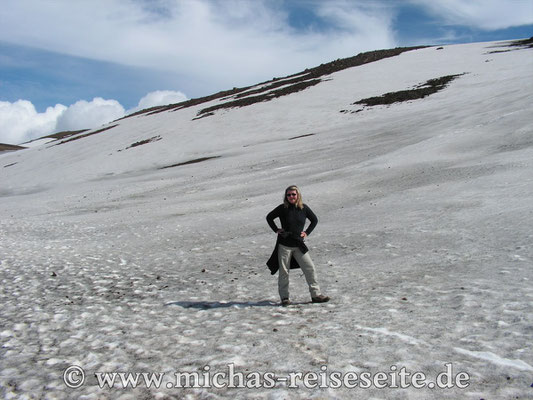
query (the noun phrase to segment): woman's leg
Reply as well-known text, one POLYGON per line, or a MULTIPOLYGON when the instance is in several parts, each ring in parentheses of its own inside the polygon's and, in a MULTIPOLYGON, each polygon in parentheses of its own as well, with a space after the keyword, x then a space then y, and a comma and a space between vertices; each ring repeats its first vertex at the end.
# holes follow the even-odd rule
POLYGON ((314 298, 320 295, 320 289, 317 280, 315 268, 314 264, 308 252, 304 254, 297 247, 294 251, 293 255, 300 266, 301 269, 305 276, 307 282, 309 286, 309 290, 312 298, 314 298))
POLYGON ((290 262, 293 250, 292 248, 281 245, 278 245, 278 260, 279 264, 278 277, 278 287, 279 293, 281 300, 285 299, 289 299, 289 276, 290 262))

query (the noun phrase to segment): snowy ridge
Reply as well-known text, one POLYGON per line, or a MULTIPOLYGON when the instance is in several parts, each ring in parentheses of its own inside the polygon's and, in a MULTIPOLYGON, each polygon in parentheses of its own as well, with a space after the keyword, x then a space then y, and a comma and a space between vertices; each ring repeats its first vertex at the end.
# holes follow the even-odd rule
POLYGON ((323 76, 320 82, 298 92, 241 107, 216 109, 206 118, 195 119, 201 110, 219 104, 221 99, 137 114, 96 129, 0 155, 0 343, 0 396, 5 398, 164 399, 297 399, 320 398, 433 399, 528 398, 532 395, 533 257, 533 115, 533 49, 506 43, 482 43, 418 49, 323 76), (458 389, 289 387, 284 381, 272 388, 170 388, 175 371, 226 371, 230 363, 239 372, 271 372, 282 378, 293 372, 370 372, 392 372, 391 366, 424 372, 431 381, 449 364, 470 376, 469 387, 458 389), (279 308, 276 281, 265 265, 276 241, 264 218, 280 202, 284 187, 297 183, 320 222, 307 241, 323 291, 333 299, 325 305, 308 304, 309 294, 300 271, 291 272, 291 295, 295 306, 279 308), (421 99, 370 107, 354 103, 364 99, 412 89, 430 80, 452 75, 459 76, 439 91, 421 99), (99 388, 95 372, 165 372, 161 387, 99 388), (72 365, 83 367, 87 377, 81 389, 67 389, 62 373, 72 365))

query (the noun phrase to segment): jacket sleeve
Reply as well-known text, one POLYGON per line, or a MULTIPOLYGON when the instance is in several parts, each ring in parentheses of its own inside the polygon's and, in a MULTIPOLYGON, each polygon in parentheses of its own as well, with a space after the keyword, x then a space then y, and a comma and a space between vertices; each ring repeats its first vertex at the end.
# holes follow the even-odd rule
POLYGON ((280 214, 279 212, 280 210, 280 206, 278 206, 268 214, 267 213, 266 219, 268 224, 272 230, 273 230, 276 234, 279 229, 274 221, 275 218, 279 218, 280 214))
POLYGON ((306 230, 305 231, 306 235, 310 235, 311 233, 315 228, 318 222, 318 218, 317 217, 311 209, 306 205, 305 204, 306 218, 310 220, 310 224, 306 230))

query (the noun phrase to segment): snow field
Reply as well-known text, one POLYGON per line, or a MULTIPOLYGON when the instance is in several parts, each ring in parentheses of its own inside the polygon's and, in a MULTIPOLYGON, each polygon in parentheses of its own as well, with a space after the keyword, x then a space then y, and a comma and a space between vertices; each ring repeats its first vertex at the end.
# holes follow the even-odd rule
MULTIPOLYGON (((299 399, 316 398, 435 399, 526 398, 532 394, 532 227, 531 67, 531 49, 488 55, 488 43, 425 49, 334 74, 325 82, 297 94, 191 121, 200 107, 122 120, 116 129, 55 147, 47 145, 0 156, 1 171, 0 246, 0 394, 6 398, 94 399, 111 398, 299 399), (391 372, 391 365, 425 373, 430 381, 449 364, 470 375, 470 385, 465 389, 289 388, 282 383, 271 389, 203 388, 167 389, 175 371, 199 371, 208 364, 212 372, 224 371, 230 363, 240 372, 272 372, 281 377, 294 372, 319 372, 325 364, 329 372, 391 372), (264 265, 276 241, 264 218, 281 200, 284 187, 297 183, 320 221, 308 242, 323 291, 333 299, 325 305, 299 304, 285 308, 277 306, 277 281, 264 265), (359 99, 409 87, 440 76, 468 72, 442 91, 419 101, 367 109, 354 115, 338 112, 359 99), (166 372, 162 388, 99 389, 94 372, 166 372), (79 389, 68 389, 63 382, 63 371, 73 364, 86 370, 86 383, 79 389), (163 166, 207 156, 222 156, 200 163, 160 170, 163 166), (163 140, 119 152, 133 143, 157 135, 163 140)), ((291 272, 291 296, 297 304, 310 300, 301 272, 291 272)))

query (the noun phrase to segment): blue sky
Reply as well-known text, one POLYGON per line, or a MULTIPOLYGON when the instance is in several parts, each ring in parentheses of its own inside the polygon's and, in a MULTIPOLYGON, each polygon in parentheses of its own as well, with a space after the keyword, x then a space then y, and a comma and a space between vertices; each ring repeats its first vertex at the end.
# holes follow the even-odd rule
POLYGON ((250 0, 3 0, 0 10, 0 142, 20 142, 62 129, 90 128, 135 109, 207 95, 221 90, 248 85, 297 72, 309 67, 369 50, 425 44, 451 44, 533 37, 533 1, 527 0, 250 0))

